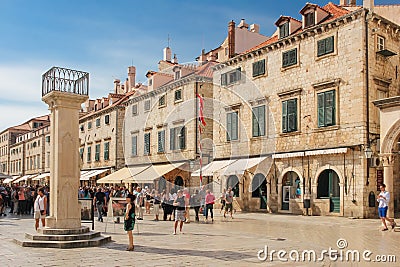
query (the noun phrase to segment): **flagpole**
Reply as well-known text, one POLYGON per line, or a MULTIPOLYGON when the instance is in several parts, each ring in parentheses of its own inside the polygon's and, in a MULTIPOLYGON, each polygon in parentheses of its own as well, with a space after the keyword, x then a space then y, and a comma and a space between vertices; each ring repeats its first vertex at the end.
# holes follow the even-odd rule
MULTIPOLYGON (((198 136, 199 140, 198 141, 199 153, 199 157, 200 175, 200 187, 202 187, 202 155, 201 138, 201 128, 200 113, 201 103, 198 103, 198 113, 199 115, 197 119, 199 120, 198 127, 198 136)), ((197 95, 197 101, 200 101, 199 97, 197 95)))

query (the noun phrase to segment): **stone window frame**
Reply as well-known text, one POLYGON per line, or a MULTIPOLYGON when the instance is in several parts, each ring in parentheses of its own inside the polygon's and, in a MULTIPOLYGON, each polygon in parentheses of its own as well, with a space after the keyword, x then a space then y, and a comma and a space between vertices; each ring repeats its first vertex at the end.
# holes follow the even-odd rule
POLYGON ((145 99, 144 104, 144 110, 145 112, 149 112, 151 109, 151 99, 145 99))
POLYGON ((150 156, 151 154, 151 133, 152 132, 148 131, 144 133, 143 138, 143 142, 144 140, 143 145, 144 145, 143 148, 144 148, 143 151, 143 155, 146 156, 150 156), (146 142, 146 138, 148 135, 148 142, 146 142))
POLYGON ((343 81, 339 78, 334 78, 336 79, 332 79, 312 84, 312 86, 314 89, 314 115, 316 119, 315 120, 314 127, 313 131, 316 132, 324 131, 335 130, 339 129, 340 125, 340 83, 343 81), (335 89, 335 124, 330 126, 319 127, 318 124, 318 94, 324 92, 330 91, 335 89))
POLYGON ((300 44, 298 44, 296 45, 286 49, 281 52, 281 71, 285 71, 293 68, 300 67, 300 44), (293 65, 288 65, 284 66, 283 61, 285 52, 286 53, 288 53, 294 50, 296 50, 296 63, 292 64, 293 65))
POLYGON ((252 78, 257 79, 255 78, 263 77, 267 76, 267 58, 257 58, 252 64, 252 78), (254 72, 255 68, 256 65, 257 67, 257 64, 262 65, 261 62, 265 61, 264 62, 263 67, 264 65, 264 70, 261 74, 260 72, 256 73, 254 72))
POLYGON ((252 131, 252 138, 261 138, 266 136, 267 128, 267 121, 266 117, 267 113, 267 109, 265 104, 260 104, 262 105, 253 106, 251 107, 252 115, 252 131), (263 131, 261 131, 260 125, 259 118, 255 118, 256 116, 254 112, 255 109, 260 110, 258 109, 262 108, 264 109, 263 120, 263 131), (258 133, 258 135, 255 135, 255 130, 254 132, 255 126, 254 124, 255 120, 257 120, 258 128, 259 128, 258 133))
POLYGON ((158 108, 163 108, 167 106, 167 100, 166 93, 165 93, 161 95, 160 95, 158 99, 158 108))
POLYGON ((138 104, 136 103, 137 104, 133 104, 131 108, 132 110, 132 116, 137 116, 139 114, 138 111, 138 104))
POLYGON ((377 34, 376 37, 376 51, 378 52, 384 50, 386 46, 386 38, 384 36, 377 34))
MULTIPOLYGON (((234 105, 236 106, 232 106, 225 108, 226 114, 225 118, 226 118, 225 124, 226 134, 226 141, 227 143, 232 142, 236 142, 240 141, 240 129, 239 125, 240 113, 240 105, 234 105), (236 123, 236 138, 234 139, 231 138, 230 135, 228 124, 228 118, 230 114, 234 114, 232 113, 236 113, 237 122, 236 123)), ((232 125, 232 122, 231 123, 232 125)))
POLYGON ((174 92, 174 103, 178 103, 183 101, 183 90, 181 87, 180 89, 176 89, 174 92), (177 98, 177 92, 180 92, 180 98, 177 98))
POLYGON ((157 153, 162 154, 164 154, 166 151, 166 133, 165 129, 159 129, 161 130, 157 131, 157 153))
POLYGON ((315 44, 314 42, 315 47, 314 56, 316 61, 319 61, 326 58, 339 55, 338 54, 338 33, 337 31, 334 33, 324 34, 315 38, 315 44), (326 39, 332 37, 333 37, 333 51, 325 54, 319 55, 318 54, 318 42, 326 39))
POLYGON ((138 132, 136 132, 131 134, 131 157, 135 157, 138 156, 138 132), (132 145, 135 144, 135 146, 132 145))

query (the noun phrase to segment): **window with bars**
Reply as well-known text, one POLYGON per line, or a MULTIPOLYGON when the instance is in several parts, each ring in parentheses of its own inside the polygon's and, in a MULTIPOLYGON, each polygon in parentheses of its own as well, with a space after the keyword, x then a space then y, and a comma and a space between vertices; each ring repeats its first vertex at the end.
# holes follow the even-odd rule
POLYGON ((131 155, 133 156, 137 156, 137 136, 135 135, 136 136, 132 136, 131 141, 132 141, 131 148, 131 155))
POLYGON ((287 67, 298 64, 297 63, 297 48, 290 50, 282 53, 282 67, 287 67))
POLYGON ((281 39, 286 37, 289 36, 289 22, 287 22, 279 26, 279 38, 281 39))
POLYGON ((150 100, 146 100, 144 103, 144 109, 145 111, 149 111, 151 107, 151 100, 149 99, 150 100))
POLYGON ((298 114, 297 109, 297 98, 293 99, 290 99, 282 102, 282 132, 285 133, 297 131, 297 118, 298 114))
POLYGON ((227 113, 227 123, 226 127, 227 131, 227 141, 236 140, 238 140, 238 112, 236 111, 234 112, 227 113))
POLYGON ((161 153, 165 152, 165 130, 163 130, 158 132, 158 152, 161 153))
POLYGON ((136 104, 134 105, 132 105, 132 116, 134 116, 138 115, 138 105, 136 104))
POLYGON ((335 52, 334 51, 334 37, 332 36, 329 37, 321 40, 320 39, 317 43, 317 47, 318 51, 317 52, 317 56, 321 56, 335 52))
POLYGON ((158 106, 161 107, 165 106, 166 104, 166 95, 163 95, 159 97, 159 99, 158 106))
POLYGON ((336 124, 335 111, 335 90, 329 90, 331 91, 322 92, 317 94, 318 118, 318 127, 322 127, 331 126, 336 124))
POLYGON ((175 102, 178 101, 182 100, 182 90, 180 89, 178 90, 176 90, 174 94, 174 100, 175 102))
POLYGON ((253 63, 252 66, 252 76, 255 77, 266 74, 265 73, 265 59, 258 61, 253 63))
POLYGON ((253 108, 252 117, 252 136, 254 137, 265 136, 265 105, 261 105, 263 106, 255 107, 253 108))
POLYGON ((109 142, 105 142, 104 145, 104 160, 109 160, 109 147, 110 143, 109 142))
POLYGON ((100 144, 96 144, 95 147, 95 159, 96 163, 98 161, 100 161, 100 144))
POLYGON ((181 126, 179 127, 171 128, 170 131, 170 150, 181 150, 186 148, 186 128, 185 126, 181 126))
POLYGON ((145 133, 144 136, 144 155, 149 155, 150 153, 150 133, 145 133))
POLYGON ((88 146, 87 151, 87 162, 91 162, 91 146, 88 146))
POLYGON ((241 80, 241 69, 240 67, 232 71, 230 71, 226 73, 221 74, 221 85, 226 86, 226 85, 230 85, 237 82, 241 80))

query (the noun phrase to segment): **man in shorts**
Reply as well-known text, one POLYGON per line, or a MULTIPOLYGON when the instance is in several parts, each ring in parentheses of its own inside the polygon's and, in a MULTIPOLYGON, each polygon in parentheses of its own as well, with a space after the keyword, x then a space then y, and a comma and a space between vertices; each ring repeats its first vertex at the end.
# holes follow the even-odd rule
POLYGON ((43 188, 39 188, 38 190, 38 194, 34 202, 34 212, 35 226, 35 230, 37 230, 39 226, 39 219, 41 220, 42 226, 43 227, 45 227, 46 208, 47 206, 47 198, 45 194, 44 196, 44 190, 43 188))
POLYGON ((176 235, 177 225, 178 227, 178 222, 180 222, 180 232, 183 233, 182 230, 184 221, 186 220, 185 213, 185 209, 187 205, 188 207, 188 201, 185 197, 182 191, 183 190, 178 190, 177 195, 173 203, 173 205, 176 209, 175 210, 175 217, 174 230, 173 234, 176 235))
POLYGON ((380 193, 377 197, 377 201, 379 202, 378 213, 379 211, 379 216, 381 220, 384 227, 381 231, 387 231, 388 229, 386 222, 386 221, 390 221, 391 225, 392 230, 396 225, 394 219, 390 218, 387 216, 388 206, 390 198, 390 194, 389 192, 385 190, 387 185, 383 184, 380 187, 381 192, 380 193))
POLYGON ((224 218, 226 218, 226 214, 228 211, 228 210, 230 211, 231 219, 233 219, 233 214, 232 216, 233 210, 233 192, 231 187, 229 187, 228 190, 225 195, 225 205, 224 218))

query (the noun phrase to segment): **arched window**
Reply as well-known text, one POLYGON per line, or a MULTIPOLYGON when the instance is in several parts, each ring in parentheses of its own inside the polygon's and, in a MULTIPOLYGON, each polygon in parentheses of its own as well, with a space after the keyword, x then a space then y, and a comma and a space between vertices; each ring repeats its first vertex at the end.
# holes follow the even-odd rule
POLYGON ((227 188, 231 187, 235 197, 239 197, 239 180, 237 176, 235 175, 233 175, 228 177, 227 184, 226 188, 227 188))
POLYGON ((178 190, 183 188, 184 184, 183 178, 181 176, 177 176, 175 179, 175 183, 174 181, 175 186, 175 190, 178 190))

